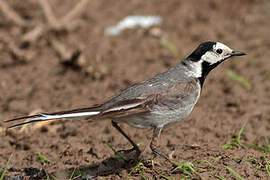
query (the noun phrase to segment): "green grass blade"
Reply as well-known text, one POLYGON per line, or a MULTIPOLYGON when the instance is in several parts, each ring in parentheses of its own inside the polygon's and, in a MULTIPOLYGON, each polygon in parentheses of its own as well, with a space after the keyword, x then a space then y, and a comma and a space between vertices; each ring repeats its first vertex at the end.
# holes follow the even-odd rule
POLYGON ((144 169, 142 169, 141 172, 141 176, 143 180, 147 180, 147 179, 144 174, 144 169))
POLYGON ((172 169, 172 173, 176 171, 179 171, 186 175, 186 176, 191 177, 194 175, 192 174, 196 172, 195 170, 195 166, 190 162, 173 162, 176 167, 173 171, 172 169))
POLYGON ((174 44, 166 39, 162 39, 161 41, 161 45, 165 48, 169 50, 175 57, 179 57, 178 50, 174 44))
POLYGON ((251 157, 248 157, 247 160, 249 163, 254 164, 256 163, 255 158, 251 157))
POLYGON ((112 145, 110 143, 106 143, 110 149, 114 152, 115 157, 119 159, 124 159, 123 155, 118 152, 118 151, 114 149, 112 145))
POLYGON ((219 180, 226 180, 226 178, 219 176, 215 174, 211 174, 211 176, 219 180))
POLYGON ((268 139, 265 135, 265 152, 270 152, 270 144, 268 139))
POLYGON ((245 143, 244 145, 249 148, 250 148, 260 151, 264 153, 269 153, 270 151, 270 146, 269 141, 267 137, 265 137, 265 143, 264 145, 260 145, 256 142, 252 143, 254 144, 249 144, 245 143))
POLYGON ((160 175, 160 177, 165 179, 166 180, 173 180, 175 179, 168 177, 170 176, 160 175))
POLYGON ((0 180, 3 180, 6 172, 9 164, 12 157, 12 154, 11 154, 6 164, 0 177, 0 180))
POLYGON ((270 177, 270 160, 268 160, 267 156, 264 156, 265 164, 266 162, 265 166, 265 170, 268 177, 270 177))
POLYGON ((203 163, 204 163, 210 167, 214 167, 213 163, 212 165, 208 160, 196 160, 192 162, 203 163))
POLYGON ((222 146, 222 148, 226 149, 230 149, 234 147, 242 147, 244 146, 242 142, 241 144, 241 137, 242 135, 246 124, 244 124, 240 129, 239 131, 236 139, 232 138, 234 139, 231 139, 231 142, 222 146))
POLYGON ((128 174, 129 176, 134 172, 138 170, 139 168, 144 167, 144 164, 142 162, 138 162, 132 169, 131 167, 131 170, 128 174))
POLYGON ((67 180, 72 180, 73 176, 75 175, 76 169, 75 167, 71 173, 70 178, 67 180))
POLYGON ((231 168, 227 166, 223 166, 238 180, 244 180, 238 173, 231 168))
POLYGON ((219 180, 226 180, 226 178, 219 176, 215 174, 211 174, 209 175, 219 180))
POLYGON ((266 172, 268 176, 269 178, 270 176, 270 165, 266 165, 266 172))
POLYGON ((239 83, 245 88, 248 90, 251 90, 252 87, 250 83, 246 80, 242 76, 238 75, 232 71, 230 69, 227 73, 227 76, 231 79, 239 83))
POLYGON ((240 146, 244 145, 241 143, 241 137, 243 132, 246 125, 245 123, 240 129, 238 133, 237 140, 237 141, 240 146))
POLYGON ((39 158, 42 163, 43 164, 47 164, 48 162, 48 165, 51 161, 46 157, 40 153, 37 154, 38 160, 39 158))

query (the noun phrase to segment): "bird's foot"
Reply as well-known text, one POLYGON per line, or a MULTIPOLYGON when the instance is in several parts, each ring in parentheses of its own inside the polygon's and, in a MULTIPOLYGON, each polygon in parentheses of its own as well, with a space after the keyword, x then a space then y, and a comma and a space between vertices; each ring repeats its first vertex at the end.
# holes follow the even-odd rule
POLYGON ((154 155, 153 159, 157 157, 158 156, 162 157, 163 158, 167 161, 172 164, 174 164, 172 160, 165 154, 162 152, 157 148, 153 148, 152 151, 154 155))
POLYGON ((141 153, 141 151, 137 148, 131 148, 133 149, 124 150, 120 150, 116 152, 116 156, 120 157, 119 158, 124 160, 125 162, 133 164, 132 163, 138 160, 141 153))

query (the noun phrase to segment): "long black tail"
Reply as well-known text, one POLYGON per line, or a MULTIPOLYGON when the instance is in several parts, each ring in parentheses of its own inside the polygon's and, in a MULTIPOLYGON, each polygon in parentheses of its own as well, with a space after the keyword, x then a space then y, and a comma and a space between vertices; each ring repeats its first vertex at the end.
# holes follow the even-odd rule
POLYGON ((8 127, 8 128, 12 128, 36 122, 47 121, 57 119, 69 118, 71 119, 75 118, 79 119, 84 118, 89 118, 97 116, 102 112, 95 107, 93 108, 89 108, 77 109, 68 111, 64 111, 52 113, 42 113, 30 116, 26 116, 14 118, 12 119, 6 120, 3 122, 9 123, 16 122, 15 124, 8 127), (27 120, 25 119, 29 119, 29 121, 27 121, 19 122, 22 120, 27 120))
POLYGON ((13 125, 8 126, 8 128, 12 128, 35 122, 47 121, 57 119, 67 118, 72 119, 86 119, 91 120, 99 118, 99 119, 117 117, 123 116, 127 116, 138 113, 147 112, 150 110, 147 108, 147 103, 150 99, 134 99, 132 100, 124 100, 114 104, 113 106, 107 107, 105 108, 101 106, 92 107, 88 108, 78 109, 66 111, 57 112, 53 113, 42 113, 30 116, 25 116, 12 119, 4 121, 4 122, 9 123, 13 123, 13 125), (25 121, 25 119, 29 119, 29 121, 25 121))

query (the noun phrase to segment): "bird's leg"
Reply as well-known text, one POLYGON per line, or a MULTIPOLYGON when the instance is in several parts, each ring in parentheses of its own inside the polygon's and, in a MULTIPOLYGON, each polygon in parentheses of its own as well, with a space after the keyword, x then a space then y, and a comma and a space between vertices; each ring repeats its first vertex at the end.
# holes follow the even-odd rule
POLYGON ((152 138, 150 143, 150 147, 152 151, 155 155, 158 155, 162 157, 171 162, 171 160, 163 153, 159 151, 161 150, 158 150, 158 139, 160 134, 162 130, 163 129, 159 127, 155 127, 157 128, 154 128, 152 138))
POLYGON ((118 125, 115 121, 112 121, 112 126, 118 130, 131 144, 133 147, 133 148, 137 153, 138 154, 142 153, 141 152, 139 148, 135 142, 131 140, 128 136, 118 125))

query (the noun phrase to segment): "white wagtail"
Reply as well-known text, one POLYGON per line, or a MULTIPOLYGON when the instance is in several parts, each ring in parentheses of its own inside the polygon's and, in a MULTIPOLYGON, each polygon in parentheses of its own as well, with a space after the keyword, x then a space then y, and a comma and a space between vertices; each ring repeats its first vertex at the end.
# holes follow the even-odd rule
POLYGON ((149 80, 135 84, 122 91, 119 95, 101 105, 94 107, 73 110, 51 113, 45 113, 29 116, 20 117, 4 121, 6 122, 17 122, 9 127, 11 128, 34 122, 46 121, 55 119, 70 118, 83 119, 93 121, 106 118, 112 120, 112 124, 132 145, 135 150, 140 153, 140 151, 138 147, 117 124, 123 122, 135 127, 142 128, 153 128, 153 133, 150 145, 150 147, 153 153, 168 158, 158 150, 158 138, 163 128, 167 126, 175 123, 187 117, 193 109, 199 98, 204 81, 209 72, 222 62, 231 57, 246 55, 246 53, 235 51, 223 44, 218 42, 204 42, 197 47, 191 54, 176 66, 163 73, 157 75, 149 80), (17 121, 24 119, 31 119, 26 122, 18 122, 17 121))

